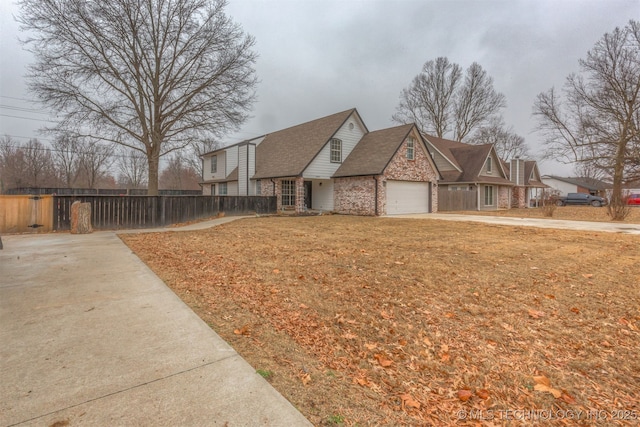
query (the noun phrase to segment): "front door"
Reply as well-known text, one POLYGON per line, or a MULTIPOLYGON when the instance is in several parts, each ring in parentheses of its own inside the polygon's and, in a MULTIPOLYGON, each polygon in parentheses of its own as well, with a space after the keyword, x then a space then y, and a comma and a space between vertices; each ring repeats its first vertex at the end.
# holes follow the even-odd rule
POLYGON ((304 200, 305 208, 310 210, 311 208, 312 210, 312 181, 304 181, 304 200))

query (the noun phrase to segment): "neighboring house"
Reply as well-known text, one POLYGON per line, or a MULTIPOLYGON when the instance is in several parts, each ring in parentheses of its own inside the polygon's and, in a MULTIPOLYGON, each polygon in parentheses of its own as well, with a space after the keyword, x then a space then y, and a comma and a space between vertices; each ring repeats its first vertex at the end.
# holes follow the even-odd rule
POLYGON ((536 161, 516 158, 508 162, 503 162, 503 165, 510 179, 515 185, 512 190, 512 202, 511 206, 517 208, 523 208, 531 206, 532 201, 540 200, 542 196, 542 190, 549 187, 542 182, 540 173, 536 161))
POLYGON ((438 172, 415 125, 405 125, 370 133, 355 108, 232 145, 203 155, 203 194, 218 195, 251 195, 276 196, 279 210, 291 209, 297 212, 313 210, 365 215, 379 215, 404 213, 432 212, 437 210, 437 188, 438 172))
POLYGON ((542 182, 559 193, 560 196, 565 196, 569 193, 585 193, 602 197, 607 197, 607 190, 613 188, 611 184, 603 181, 591 178, 586 178, 570 177, 566 178, 550 175, 544 175, 542 178, 542 182))
POLYGON ((424 136, 430 153, 442 177, 439 183, 438 201, 440 210, 486 210, 509 209, 511 205, 512 189, 515 184, 509 180, 509 176, 505 170, 493 144, 473 145, 425 135, 424 136))

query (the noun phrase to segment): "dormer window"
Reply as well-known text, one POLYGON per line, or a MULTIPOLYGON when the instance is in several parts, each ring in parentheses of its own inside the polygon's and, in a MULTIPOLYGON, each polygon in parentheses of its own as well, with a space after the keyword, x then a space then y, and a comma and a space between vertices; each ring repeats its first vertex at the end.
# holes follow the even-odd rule
POLYGON ((486 169, 487 173, 492 173, 492 158, 490 157, 488 157, 486 163, 486 169))
POLYGON ((330 162, 333 163, 341 163, 342 161, 342 141, 339 139, 333 138, 330 142, 330 162))
POLYGON ((415 139, 411 137, 410 136, 407 140, 407 147, 406 156, 408 160, 414 160, 415 156, 415 139))

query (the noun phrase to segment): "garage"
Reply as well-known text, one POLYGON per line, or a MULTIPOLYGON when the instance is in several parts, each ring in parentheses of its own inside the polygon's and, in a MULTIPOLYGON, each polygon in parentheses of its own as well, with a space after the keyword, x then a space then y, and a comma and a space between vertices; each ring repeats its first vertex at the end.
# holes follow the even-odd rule
POLYGON ((430 199, 429 182, 400 181, 386 180, 387 211, 387 215, 393 215, 417 213, 429 213, 430 199))

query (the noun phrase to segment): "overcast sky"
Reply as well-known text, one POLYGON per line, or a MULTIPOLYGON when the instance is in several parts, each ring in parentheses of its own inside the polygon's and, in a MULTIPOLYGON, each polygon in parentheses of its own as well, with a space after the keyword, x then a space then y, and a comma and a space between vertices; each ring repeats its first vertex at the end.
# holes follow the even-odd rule
MULTIPOLYGON (((357 0, 229 0, 227 13, 257 40, 255 49, 260 55, 256 67, 260 82, 251 119, 235 134, 228 137, 224 143, 232 143, 355 107, 370 131, 393 126, 390 118, 395 111, 401 90, 408 85, 426 61, 445 56, 465 69, 473 62, 478 62, 494 80, 494 87, 506 96, 507 106, 503 113, 506 124, 524 137, 534 153, 540 154, 543 149, 540 136, 533 132, 535 122, 531 114, 536 95, 554 86, 561 87, 569 73, 578 71, 578 62, 603 34, 640 18, 640 0, 511 0, 507 1, 357 0)), ((13 0, 0 0, 0 135, 8 134, 21 141, 38 136, 37 130, 47 113, 26 102, 31 97, 24 84, 25 66, 31 59, 18 42, 19 30, 12 16, 19 12, 13 0)), ((573 167, 550 162, 541 163, 542 174, 570 175, 573 167)))

